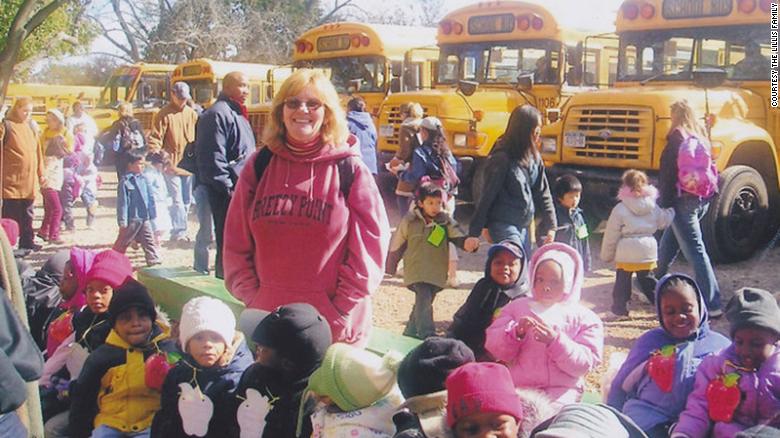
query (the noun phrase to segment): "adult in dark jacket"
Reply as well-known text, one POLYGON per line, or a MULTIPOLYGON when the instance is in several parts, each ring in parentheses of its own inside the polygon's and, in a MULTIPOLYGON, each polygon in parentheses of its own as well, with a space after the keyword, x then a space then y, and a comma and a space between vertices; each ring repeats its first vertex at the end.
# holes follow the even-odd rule
POLYGON ((542 119, 538 110, 530 105, 523 105, 512 112, 505 132, 499 140, 495 151, 487 160, 485 170, 485 183, 470 224, 469 234, 474 237, 479 237, 486 227, 491 240, 495 242, 511 239, 521 243, 527 254, 530 254, 530 243, 527 229, 536 215, 541 217, 541 222, 537 228, 537 243, 544 244, 554 241, 555 229, 557 225, 553 201, 543 162, 537 148, 540 139, 542 119))
POLYGON ((27 395, 27 389, 25 383, 36 380, 40 377, 43 367, 43 358, 29 332, 16 313, 4 290, 0 289, 1 300, 0 317, 0 436, 7 437, 17 437, 26 436, 26 431, 15 411, 20 406, 25 402, 27 395))
POLYGON ((201 115, 196 126, 195 149, 198 178, 206 187, 214 221, 216 244, 216 278, 224 278, 222 262, 224 227, 228 208, 238 177, 246 159, 255 149, 255 136, 249 123, 247 110, 244 102, 249 93, 248 79, 242 72, 231 72, 226 75, 222 84, 222 91, 213 105, 201 115))
POLYGON ((711 198, 705 199, 677 189, 678 175, 677 161, 680 145, 687 136, 695 135, 706 142, 707 136, 705 130, 698 124, 692 109, 686 100, 680 100, 671 105, 672 126, 667 137, 667 144, 662 153, 660 162, 658 206, 662 208, 674 208, 675 214, 671 227, 666 228, 660 241, 656 277, 660 278, 667 273, 681 250, 685 258, 693 267, 695 280, 705 298, 710 317, 716 318, 722 315, 719 286, 708 254, 704 242, 700 222, 708 210, 711 198))
POLYGON ((361 159, 375 177, 378 171, 377 166, 377 133, 370 113, 366 112, 366 103, 362 97, 354 97, 348 103, 347 123, 349 131, 356 136, 359 141, 361 159))
MULTIPOLYGON (((22 278, 22 285, 25 296, 29 323, 29 331, 41 351, 46 350, 46 332, 50 322, 57 318, 64 311, 58 307, 62 300, 60 292, 60 285, 66 265, 70 258, 70 250, 60 250, 51 256, 41 268, 33 276, 22 278)), ((48 352, 49 356, 54 352, 48 352)))
POLYGON ((492 322, 497 312, 512 300, 526 295, 529 288, 524 274, 527 269, 527 257, 521 246, 514 241, 506 240, 491 246, 488 252, 485 268, 485 276, 475 284, 466 301, 458 310, 453 317, 453 321, 448 330, 448 336, 462 341, 471 349, 478 360, 492 361, 484 346, 485 340, 485 331, 492 322), (501 252, 510 257, 501 260, 500 266, 492 266, 501 252))

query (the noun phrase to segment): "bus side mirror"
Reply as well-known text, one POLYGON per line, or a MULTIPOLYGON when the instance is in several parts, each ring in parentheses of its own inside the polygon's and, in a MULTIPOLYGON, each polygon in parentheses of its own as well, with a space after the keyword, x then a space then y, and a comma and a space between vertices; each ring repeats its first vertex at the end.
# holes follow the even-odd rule
POLYGON ((517 79, 517 88, 524 91, 530 91, 533 87, 533 74, 520 74, 517 79))
POLYGON ((705 89, 718 87, 726 81, 727 75, 727 71, 719 68, 700 68, 693 71, 692 73, 694 84, 699 87, 705 89))
POLYGON ((477 90, 479 83, 474 81, 459 80, 457 90, 466 96, 470 96, 474 94, 477 90))
POLYGON ((271 85, 267 85, 266 88, 266 101, 272 101, 274 97, 274 87, 271 85))
POLYGON ((403 73, 403 62, 401 61, 391 61, 391 75, 394 77, 401 77, 403 73))

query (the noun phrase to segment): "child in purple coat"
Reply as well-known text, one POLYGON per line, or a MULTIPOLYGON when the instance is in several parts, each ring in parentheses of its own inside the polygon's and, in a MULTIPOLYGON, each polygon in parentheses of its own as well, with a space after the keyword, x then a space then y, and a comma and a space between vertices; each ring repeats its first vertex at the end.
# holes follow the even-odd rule
POLYGON ((530 282, 532 295, 514 300, 505 306, 487 330, 485 348, 496 360, 507 364, 516 387, 536 389, 545 393, 553 402, 553 406, 557 411, 564 405, 580 401, 583 392, 585 375, 601 362, 604 336, 602 322, 594 312, 579 303, 583 278, 583 267, 580 255, 574 248, 562 243, 554 242, 543 246, 534 253, 531 260, 530 282))
POLYGON ((703 358, 725 348, 729 343, 727 338, 709 328, 707 308, 702 294, 694 280, 682 274, 670 274, 661 279, 656 286, 655 301, 660 327, 654 328, 641 335, 633 345, 626 360, 616 375, 608 394, 607 403, 627 415, 650 437, 666 437, 670 426, 684 409, 687 398, 693 389, 695 372, 703 358), (657 374, 651 375, 648 364, 665 349, 669 350, 673 346, 669 386, 657 381, 657 374))
POLYGON ((689 397, 685 408, 671 434, 672 438, 703 438, 708 436, 723 438, 745 434, 747 429, 753 431, 747 436, 780 436, 780 330, 780 310, 776 300, 770 292, 760 289, 744 288, 736 292, 726 307, 726 315, 731 325, 732 345, 715 355, 705 358, 697 370, 694 389, 689 397))

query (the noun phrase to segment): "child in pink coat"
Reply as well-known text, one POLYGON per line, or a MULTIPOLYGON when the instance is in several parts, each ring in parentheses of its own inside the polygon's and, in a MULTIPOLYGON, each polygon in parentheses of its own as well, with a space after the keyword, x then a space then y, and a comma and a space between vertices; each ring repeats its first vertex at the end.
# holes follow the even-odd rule
POLYGON ((580 400, 583 392, 583 377, 601 361, 603 346, 603 324, 597 315, 579 303, 583 278, 583 267, 581 257, 575 249, 565 244, 558 242, 545 245, 535 252, 531 260, 531 296, 517 299, 506 306, 486 331, 486 349, 499 361, 505 363, 509 368, 516 387, 537 389, 547 393, 557 409, 580 400))

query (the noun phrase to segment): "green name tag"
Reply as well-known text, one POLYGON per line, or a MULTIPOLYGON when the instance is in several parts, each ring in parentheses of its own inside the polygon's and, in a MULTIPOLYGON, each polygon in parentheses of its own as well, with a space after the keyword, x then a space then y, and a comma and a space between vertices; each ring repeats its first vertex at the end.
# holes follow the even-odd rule
POLYGON ((438 224, 434 224, 433 228, 431 232, 428 237, 427 241, 435 247, 439 247, 446 238, 446 231, 444 227, 438 224))
POLYGON ((585 224, 582 225, 576 228, 576 237, 581 240, 588 238, 589 235, 587 227, 585 224))

